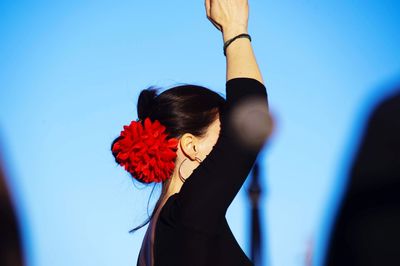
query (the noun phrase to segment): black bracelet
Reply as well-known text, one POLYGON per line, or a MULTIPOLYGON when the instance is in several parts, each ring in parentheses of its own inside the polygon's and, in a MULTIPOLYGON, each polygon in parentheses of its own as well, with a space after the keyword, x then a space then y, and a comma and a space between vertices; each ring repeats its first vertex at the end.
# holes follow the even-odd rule
POLYGON ((244 38, 242 37, 248 38, 251 42, 251 38, 249 34, 243 33, 241 34, 240 34, 236 36, 225 42, 223 48, 224 54, 226 57, 226 50, 229 45, 235 40, 238 38, 244 38))

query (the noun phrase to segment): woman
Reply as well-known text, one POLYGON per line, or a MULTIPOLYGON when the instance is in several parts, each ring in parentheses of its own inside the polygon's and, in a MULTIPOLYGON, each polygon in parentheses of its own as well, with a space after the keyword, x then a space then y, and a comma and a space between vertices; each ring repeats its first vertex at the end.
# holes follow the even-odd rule
POLYGON ((246 179, 270 131, 262 127, 256 128, 253 136, 249 136, 245 139, 240 138, 241 133, 246 132, 256 119, 257 125, 265 123, 270 128, 266 90, 252 50, 251 39, 247 37, 233 38, 241 34, 247 34, 248 18, 248 0, 205 0, 207 17, 217 29, 222 32, 224 44, 230 44, 225 48, 227 64, 226 100, 216 93, 202 86, 190 85, 182 85, 169 89, 158 95, 157 90, 151 87, 141 92, 138 101, 138 120, 125 127, 121 134, 112 144, 112 151, 117 161, 139 181, 145 183, 162 182, 162 192, 151 216, 136 265, 145 266, 182 265, 253 265, 236 241, 225 218, 226 211, 246 179), (242 117, 239 107, 243 107, 247 101, 254 98, 261 99, 261 113, 247 108, 246 119, 238 122, 235 118, 242 117), (255 143, 247 141, 261 137, 261 141, 255 143), (238 125, 243 128, 238 131, 238 125))

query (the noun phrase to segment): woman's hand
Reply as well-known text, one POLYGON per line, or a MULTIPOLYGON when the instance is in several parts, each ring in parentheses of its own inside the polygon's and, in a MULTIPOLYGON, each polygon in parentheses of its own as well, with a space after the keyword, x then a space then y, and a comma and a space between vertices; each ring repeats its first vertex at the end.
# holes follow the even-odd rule
POLYGON ((227 31, 235 32, 238 31, 247 31, 248 23, 248 15, 249 13, 248 0, 205 0, 205 4, 207 17, 214 26, 219 30, 224 33, 227 31))

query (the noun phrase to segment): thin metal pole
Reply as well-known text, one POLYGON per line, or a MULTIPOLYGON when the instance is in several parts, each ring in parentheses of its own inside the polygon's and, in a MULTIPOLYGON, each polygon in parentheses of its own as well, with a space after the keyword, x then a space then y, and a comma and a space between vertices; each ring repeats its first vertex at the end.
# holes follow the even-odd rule
POLYGON ((256 161, 253 167, 251 183, 248 189, 248 194, 251 204, 251 238, 250 242, 251 254, 251 259, 255 266, 262 266, 262 252, 261 230, 259 210, 259 201, 261 192, 261 188, 259 180, 259 165, 257 161, 256 161))

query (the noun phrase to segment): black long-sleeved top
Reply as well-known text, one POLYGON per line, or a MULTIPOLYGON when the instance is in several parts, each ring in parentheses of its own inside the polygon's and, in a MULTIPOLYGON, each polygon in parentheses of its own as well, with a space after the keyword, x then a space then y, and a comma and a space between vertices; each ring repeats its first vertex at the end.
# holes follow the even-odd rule
POLYGON ((228 266, 244 266, 253 264, 240 247, 230 229, 225 216, 228 208, 245 181, 253 165, 262 146, 255 149, 247 149, 239 143, 234 133, 230 118, 234 107, 247 98, 253 96, 265 99, 266 109, 268 105, 266 87, 256 79, 244 77, 238 77, 226 81, 226 106, 220 114, 220 130, 219 137, 212 150, 203 161, 192 173, 182 186, 179 192, 171 195, 161 209, 155 230, 154 257, 155 266, 204 266, 209 265, 228 266))

